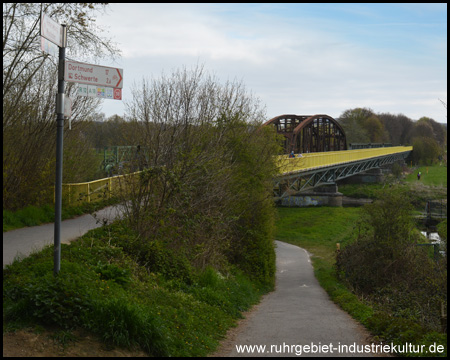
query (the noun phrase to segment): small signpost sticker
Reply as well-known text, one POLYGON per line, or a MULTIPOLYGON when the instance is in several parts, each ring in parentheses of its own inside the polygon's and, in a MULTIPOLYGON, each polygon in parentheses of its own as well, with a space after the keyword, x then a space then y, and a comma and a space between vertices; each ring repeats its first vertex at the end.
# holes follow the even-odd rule
POLYGON ((78 84, 78 96, 84 96, 102 98, 117 100, 122 100, 122 89, 118 88, 96 86, 83 84, 78 84))
POLYGON ((114 88, 114 96, 113 98, 117 100, 122 100, 122 89, 116 88, 114 88))

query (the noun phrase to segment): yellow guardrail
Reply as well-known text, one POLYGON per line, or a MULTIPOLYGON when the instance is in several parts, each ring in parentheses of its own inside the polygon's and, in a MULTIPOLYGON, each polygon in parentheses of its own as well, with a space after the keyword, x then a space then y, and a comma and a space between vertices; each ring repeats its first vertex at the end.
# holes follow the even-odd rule
MULTIPOLYGON (((413 146, 399 146, 397 147, 389 147, 340 151, 302 154, 301 158, 290 158, 286 155, 278 156, 278 164, 280 169, 280 173, 284 174, 306 170, 337 164, 367 159, 380 156, 409 151, 413 150, 413 146)), ((81 183, 63 184, 63 198, 71 205, 77 205, 86 202, 93 202, 111 198, 112 196, 119 195, 124 189, 124 177, 138 174, 140 172, 136 172, 128 175, 120 175, 88 182, 81 183)))
POLYGON ((105 178, 89 182, 78 183, 62 184, 62 192, 64 201, 71 205, 79 205, 86 202, 94 202, 109 199, 113 196, 118 196, 124 191, 125 177, 133 176, 140 172, 136 172, 130 174, 114 176, 114 177, 105 178))
POLYGON ((280 155, 278 158, 278 164, 281 174, 287 174, 292 172, 296 172, 308 169, 309 171, 311 169, 361 160, 397 153, 405 152, 414 150, 412 146, 398 146, 396 147, 387 147, 341 151, 302 154, 301 158, 297 157, 291 158, 287 155, 280 155))

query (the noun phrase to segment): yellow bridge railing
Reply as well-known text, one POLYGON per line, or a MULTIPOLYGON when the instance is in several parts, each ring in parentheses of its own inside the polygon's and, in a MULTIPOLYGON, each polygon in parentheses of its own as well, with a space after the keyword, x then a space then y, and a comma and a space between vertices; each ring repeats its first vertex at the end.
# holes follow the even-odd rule
POLYGON ((412 146, 398 146, 396 147, 387 147, 364 149, 341 151, 313 153, 302 154, 302 157, 289 158, 288 155, 282 155, 278 157, 278 163, 281 174, 285 174, 318 168, 337 164, 341 164, 355 161, 368 159, 376 157, 405 152, 414 150, 412 146))
POLYGON ((67 202, 71 205, 79 205, 86 202, 94 202, 109 199, 114 196, 120 195, 124 191, 125 177, 134 176, 140 172, 136 172, 129 174, 116 176, 97 180, 89 182, 78 183, 62 184, 62 188, 63 200, 67 202))
MULTIPOLYGON (((278 156, 278 161, 280 173, 284 174, 301 171, 338 164, 367 159, 390 154, 406 152, 414 150, 412 146, 400 146, 396 147, 389 147, 328 152, 302 154, 301 158, 290 158, 286 155, 278 156)), ((71 205, 77 205, 86 202, 93 202, 111 198, 112 196, 119 195, 124 189, 124 177, 138 174, 140 172, 136 172, 128 175, 122 175, 81 183, 63 184, 63 198, 71 205)))

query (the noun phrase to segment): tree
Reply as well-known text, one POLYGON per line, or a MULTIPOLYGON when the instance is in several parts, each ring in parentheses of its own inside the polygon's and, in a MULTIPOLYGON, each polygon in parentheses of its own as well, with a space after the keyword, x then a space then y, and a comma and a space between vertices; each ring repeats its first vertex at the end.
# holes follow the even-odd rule
POLYGON ((143 248, 150 242, 162 241, 169 249, 184 252, 196 267, 211 265, 218 267, 228 261, 237 264, 250 275, 267 285, 273 284, 275 261, 272 238, 274 211, 271 195, 272 179, 277 170, 273 155, 278 151, 277 136, 273 130, 261 128, 264 118, 264 113, 259 104, 259 100, 248 94, 242 83, 221 83, 215 78, 206 73, 202 67, 197 67, 189 71, 184 69, 152 81, 144 80, 139 88, 133 88, 133 100, 125 105, 133 125, 140 129, 137 141, 147 149, 149 157, 149 167, 141 173, 139 182, 132 190, 132 200, 127 207, 129 223, 140 232, 143 248))
POLYGON ((438 156, 442 153, 438 144, 433 138, 424 136, 418 136, 413 139, 413 159, 416 164, 431 165, 438 160, 438 156))
POLYGON ((423 241, 414 225, 410 200, 405 191, 397 187, 381 190, 379 199, 371 204, 364 206, 362 216, 356 227, 357 232, 355 241, 347 245, 337 254, 336 265, 339 274, 358 294, 375 301, 383 306, 383 310, 403 317, 410 317, 427 325, 439 329, 440 311, 440 303, 447 300, 447 284, 445 260, 437 262, 430 258, 424 248, 416 245, 423 241))
MULTIPOLYGON (((66 23, 68 34, 68 54, 77 54, 82 51, 98 56, 105 53, 111 56, 118 53, 109 41, 101 37, 92 15, 105 6, 104 4, 60 3, 5 3, 3 7, 3 179, 3 207, 7 209, 16 209, 24 206, 53 200, 52 187, 54 182, 55 132, 55 99, 57 80, 57 60, 40 50, 40 15, 42 11, 60 23, 66 23)), ((87 119, 100 102, 96 98, 78 97, 72 107, 72 131, 65 131, 65 140, 72 136, 77 137, 82 124, 78 121, 87 119)), ((76 90, 72 83, 66 86, 66 95, 74 94, 76 90)))
POLYGON ((367 143, 371 142, 370 137, 369 131, 366 129, 364 124, 367 119, 375 116, 374 112, 370 109, 366 108, 356 108, 344 111, 341 116, 337 119, 344 129, 348 144, 355 143, 367 143))
POLYGON ((371 115, 364 120, 362 125, 367 132, 369 139, 371 143, 380 143, 385 141, 386 140, 387 142, 387 136, 386 136, 383 124, 380 120, 376 115, 371 115))
POLYGON ((394 115, 389 113, 382 113, 378 114, 378 118, 383 122, 384 127, 389 135, 389 141, 395 146, 403 145, 407 145, 409 142, 408 134, 413 126, 413 121, 405 115, 401 114, 394 115))

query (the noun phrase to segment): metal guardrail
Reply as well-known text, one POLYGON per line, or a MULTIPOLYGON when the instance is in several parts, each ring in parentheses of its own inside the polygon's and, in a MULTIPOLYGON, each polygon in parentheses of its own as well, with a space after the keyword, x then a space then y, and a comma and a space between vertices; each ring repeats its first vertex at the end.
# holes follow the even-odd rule
POLYGON ((67 202, 70 205, 79 205, 86 202, 94 202, 109 199, 114 196, 120 195, 125 189, 123 188, 125 177, 135 176, 141 172, 135 172, 130 174, 120 175, 88 182, 64 184, 62 186, 63 200, 67 202))

